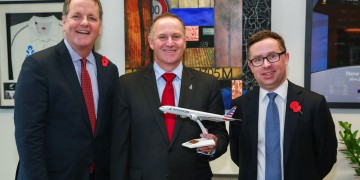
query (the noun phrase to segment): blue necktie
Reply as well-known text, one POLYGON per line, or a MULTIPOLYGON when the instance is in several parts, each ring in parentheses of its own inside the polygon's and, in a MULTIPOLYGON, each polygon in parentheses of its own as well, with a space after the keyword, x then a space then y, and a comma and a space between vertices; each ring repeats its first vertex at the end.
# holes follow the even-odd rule
POLYGON ((280 129, 279 114, 277 106, 275 102, 275 99, 277 95, 276 93, 268 93, 267 95, 269 98, 269 102, 266 113, 266 127, 265 134, 266 138, 265 143, 266 163, 265 176, 265 180, 281 180, 282 176, 281 171, 281 163, 280 140, 280 129))

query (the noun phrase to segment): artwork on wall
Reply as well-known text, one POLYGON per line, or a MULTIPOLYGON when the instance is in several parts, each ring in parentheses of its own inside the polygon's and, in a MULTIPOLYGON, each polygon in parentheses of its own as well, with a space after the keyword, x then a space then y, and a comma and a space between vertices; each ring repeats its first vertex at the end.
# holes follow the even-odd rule
POLYGON ((360 108, 360 2, 351 0, 311 0, 307 4, 306 42, 308 42, 306 48, 305 81, 305 87, 325 96, 330 108, 360 108))
POLYGON ((184 54, 183 63, 186 67, 190 67, 206 73, 211 74, 220 80, 225 108, 229 108, 231 100, 239 96, 248 89, 252 89, 255 84, 251 72, 247 69, 245 44, 249 36, 260 29, 270 29, 270 15, 271 11, 270 0, 254 0, 256 1, 245 0, 144 0, 135 1, 129 0, 125 0, 125 69, 126 74, 139 70, 152 62, 152 54, 147 39, 149 32, 149 27, 153 18, 162 13, 166 12, 170 12, 177 15, 183 20, 186 27, 186 35, 187 47, 184 54))
POLYGON ((1 70, 0 77, 0 107, 13 107, 14 103, 16 83, 22 64, 26 57, 46 48, 55 45, 63 39, 61 16, 62 16, 61 9, 56 10, 57 12, 47 8, 49 4, 43 3, 45 4, 11 4, 1 5, 0 12, 0 23, 5 26, 1 26, 0 48, 1 54, 0 68, 1 70), (29 6, 35 12, 29 12, 29 6))
POLYGON ((255 80, 251 71, 247 64, 247 58, 248 54, 246 49, 248 38, 253 34, 258 31, 262 29, 271 29, 271 0, 243 0, 243 33, 242 31, 243 37, 243 42, 242 46, 244 63, 243 61, 243 70, 242 75, 243 82, 244 92, 251 90, 256 86, 258 86, 256 80, 255 80))

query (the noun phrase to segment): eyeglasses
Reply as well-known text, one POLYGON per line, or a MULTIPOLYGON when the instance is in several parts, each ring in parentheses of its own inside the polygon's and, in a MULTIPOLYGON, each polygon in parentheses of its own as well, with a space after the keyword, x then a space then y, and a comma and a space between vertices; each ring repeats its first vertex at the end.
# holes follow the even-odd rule
POLYGON ((278 53, 274 53, 270 54, 265 57, 259 57, 249 60, 254 67, 256 67, 260 66, 264 64, 264 59, 268 59, 266 60, 270 63, 274 63, 280 60, 280 57, 281 55, 286 53, 286 51, 285 51, 278 53))

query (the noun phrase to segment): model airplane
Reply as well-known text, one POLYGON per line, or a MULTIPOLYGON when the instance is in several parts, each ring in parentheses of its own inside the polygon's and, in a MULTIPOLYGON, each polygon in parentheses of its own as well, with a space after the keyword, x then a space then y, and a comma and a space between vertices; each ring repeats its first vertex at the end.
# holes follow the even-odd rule
POLYGON ((208 120, 218 122, 222 122, 239 120, 241 119, 237 119, 233 118, 232 117, 237 107, 235 106, 228 111, 225 115, 221 115, 205 112, 188 109, 179 107, 171 106, 161 106, 159 109, 165 113, 169 113, 177 115, 180 115, 180 117, 184 118, 188 117, 193 120, 195 121, 200 120, 200 121, 204 120, 208 120))
MULTIPOLYGON (((183 118, 187 118, 188 117, 192 120, 196 121, 200 127, 202 131, 202 133, 207 134, 207 130, 206 129, 201 122, 203 120, 208 120, 218 122, 222 122, 240 120, 242 119, 238 119, 232 118, 232 117, 237 107, 235 106, 229 110, 226 114, 222 115, 215 114, 211 113, 188 109, 174 106, 161 106, 159 109, 165 113, 169 113, 173 114, 178 115, 183 118)), ((191 148, 195 148, 205 146, 215 145, 215 143, 212 139, 200 138, 198 139, 194 139, 184 143, 181 145, 191 148)))
POLYGON ((218 122, 222 122, 239 120, 241 119, 236 119, 232 117, 236 109, 236 105, 231 109, 224 115, 220 115, 211 113, 194 110, 179 107, 173 106, 161 106, 159 109, 165 113, 169 113, 173 114, 178 115, 183 118, 189 117, 192 120, 196 121, 199 125, 203 133, 207 133, 206 129, 200 121, 204 120, 208 120, 218 122))

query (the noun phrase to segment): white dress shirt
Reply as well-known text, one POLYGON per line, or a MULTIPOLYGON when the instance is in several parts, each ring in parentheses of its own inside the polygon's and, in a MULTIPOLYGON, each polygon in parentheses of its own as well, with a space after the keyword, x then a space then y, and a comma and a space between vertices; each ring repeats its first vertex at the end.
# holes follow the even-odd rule
MULTIPOLYGON (((265 141, 266 111, 269 101, 269 99, 267 95, 268 91, 262 88, 260 88, 259 97, 259 106, 258 129, 258 148, 257 157, 258 161, 257 170, 257 180, 265 180, 265 169, 266 164, 265 141)), ((274 91, 272 91, 279 95, 277 95, 275 99, 275 103, 276 103, 279 111, 280 125, 280 142, 281 154, 282 180, 284 176, 283 167, 283 141, 285 118, 286 103, 288 86, 288 80, 286 80, 283 84, 274 91)))
MULTIPOLYGON (((183 64, 181 63, 170 73, 174 73, 176 76, 172 82, 174 89, 175 102, 175 106, 178 106, 179 98, 180 94, 181 80, 182 76, 183 64)), ((163 74, 167 72, 161 68, 156 62, 154 62, 153 67, 154 67, 156 82, 160 100, 161 103, 162 98, 162 94, 164 90, 166 83, 166 82, 162 77, 163 74)))

